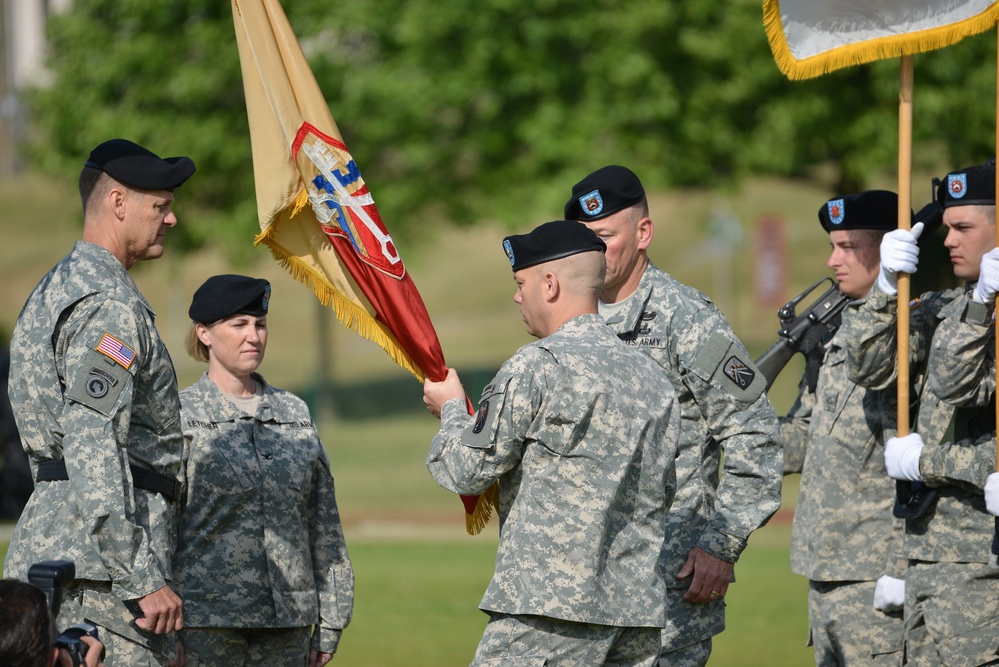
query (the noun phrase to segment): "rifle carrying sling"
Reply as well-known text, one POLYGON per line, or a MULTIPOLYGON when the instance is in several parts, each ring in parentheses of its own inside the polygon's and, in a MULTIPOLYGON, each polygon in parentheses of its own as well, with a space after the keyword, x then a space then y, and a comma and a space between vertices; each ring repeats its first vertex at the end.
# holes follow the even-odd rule
MULTIPOLYGON (((134 487, 162 494, 170 502, 176 501, 180 496, 180 482, 173 477, 130 464, 129 468, 132 475, 134 487)), ((36 482, 59 481, 69 480, 65 460, 49 460, 39 463, 36 482)))

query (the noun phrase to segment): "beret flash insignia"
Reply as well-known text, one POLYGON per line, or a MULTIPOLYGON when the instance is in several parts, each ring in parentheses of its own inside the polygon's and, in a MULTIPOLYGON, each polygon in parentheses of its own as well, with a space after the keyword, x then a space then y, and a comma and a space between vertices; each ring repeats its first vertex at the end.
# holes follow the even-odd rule
POLYGON ((949 174, 947 186, 951 197, 958 199, 963 198, 967 191, 967 176, 964 172, 957 174, 949 174))
POLYGON ((840 198, 841 199, 830 200, 827 204, 830 223, 837 225, 843 222, 845 215, 845 204, 844 199, 840 198))

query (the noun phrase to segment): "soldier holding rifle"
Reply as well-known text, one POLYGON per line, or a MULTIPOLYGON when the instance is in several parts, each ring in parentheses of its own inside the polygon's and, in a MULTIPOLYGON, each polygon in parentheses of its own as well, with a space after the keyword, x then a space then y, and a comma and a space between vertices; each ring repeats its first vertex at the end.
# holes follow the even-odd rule
MULTIPOLYGON (((781 423, 785 474, 802 473, 792 532, 791 571, 809 578, 809 633, 819 667, 846 665, 897 665, 901 644, 905 562, 901 558, 901 523, 892 516, 894 484, 884 471, 884 428, 894 428, 896 411, 894 387, 883 391, 866 389, 851 382, 847 374, 847 356, 842 331, 810 351, 796 402, 781 423)), ((862 299, 879 275, 879 245, 885 233, 896 227, 898 198, 894 192, 875 190, 830 199, 817 212, 832 248, 827 264, 833 270, 841 293, 854 299, 862 299)))

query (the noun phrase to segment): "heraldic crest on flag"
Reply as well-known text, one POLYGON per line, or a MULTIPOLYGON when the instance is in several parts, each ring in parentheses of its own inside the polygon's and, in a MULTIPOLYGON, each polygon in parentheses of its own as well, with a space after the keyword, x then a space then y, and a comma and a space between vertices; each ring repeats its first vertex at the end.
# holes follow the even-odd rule
POLYGON ((991 0, 764 0, 763 9, 765 28, 776 63, 781 71, 791 79, 807 79, 849 66, 934 50, 957 42, 966 37, 991 29, 999 19, 999 3, 991 0))
MULTIPOLYGON (((377 209, 360 170, 344 142, 297 39, 278 0, 231 0, 249 124, 258 217, 261 231, 254 242, 266 244, 276 259, 299 281, 310 287, 324 305, 331 307, 342 324, 381 346, 396 363, 420 379, 443 380, 448 372, 439 341, 424 304, 377 209)), ((479 533, 499 503, 495 485, 480 496, 462 496, 468 532, 479 533)))
POLYGON ((316 174, 307 184, 308 197, 318 221, 328 236, 338 236, 349 241, 361 261, 394 278, 401 279, 406 275, 405 267, 365 185, 359 169, 344 143, 326 135, 307 123, 303 123, 292 146, 292 153, 303 176, 315 170, 316 174))

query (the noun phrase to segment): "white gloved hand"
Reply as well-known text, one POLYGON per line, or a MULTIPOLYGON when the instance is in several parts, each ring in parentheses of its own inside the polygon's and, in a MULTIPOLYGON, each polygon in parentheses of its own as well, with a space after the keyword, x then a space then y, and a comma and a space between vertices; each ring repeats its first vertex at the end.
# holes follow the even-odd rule
POLYGON ((999 472, 989 474, 984 489, 985 499, 987 511, 994 516, 999 516, 999 472))
POLYGON ((924 223, 918 222, 909 230, 897 229, 885 234, 880 244, 880 268, 877 281, 879 288, 887 294, 892 295, 897 295, 897 273, 902 272, 910 274, 915 273, 918 263, 919 248, 916 242, 924 229, 924 223))
POLYGON ((885 462, 888 475, 896 480, 921 481, 922 479, 919 469, 919 460, 924 444, 919 433, 913 433, 906 436, 890 438, 886 443, 885 452, 885 462))
POLYGON ((979 303, 987 304, 994 301, 999 290, 999 248, 993 248, 982 257, 980 268, 980 276, 972 295, 972 299, 979 303))
POLYGON ((885 612, 890 612, 902 610, 904 606, 905 594, 905 583, 904 579, 898 579, 887 575, 883 575, 877 580, 874 596, 874 600, 873 605, 875 609, 885 612))

